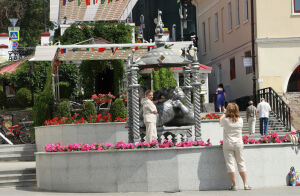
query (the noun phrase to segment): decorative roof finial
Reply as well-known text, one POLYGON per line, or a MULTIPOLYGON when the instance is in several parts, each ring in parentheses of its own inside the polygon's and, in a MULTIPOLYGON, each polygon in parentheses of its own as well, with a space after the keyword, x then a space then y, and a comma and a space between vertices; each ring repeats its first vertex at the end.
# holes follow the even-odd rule
POLYGON ((157 47, 161 47, 165 45, 165 41, 163 39, 164 28, 163 30, 164 25, 162 21, 162 11, 160 10, 158 10, 158 17, 155 22, 157 25, 155 31, 155 32, 157 35, 157 37, 155 41, 157 46, 157 47))
POLYGON ((197 47, 195 47, 193 48, 194 52, 193 63, 199 63, 198 60, 198 51, 197 47))

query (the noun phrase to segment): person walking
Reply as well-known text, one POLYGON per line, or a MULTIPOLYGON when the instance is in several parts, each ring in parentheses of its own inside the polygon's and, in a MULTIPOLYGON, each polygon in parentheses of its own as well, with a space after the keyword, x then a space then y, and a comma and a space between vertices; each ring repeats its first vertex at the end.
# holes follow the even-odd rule
POLYGON ((156 127, 157 115, 158 112, 156 107, 154 103, 153 102, 153 91, 149 90, 148 89, 145 93, 145 97, 141 102, 143 106, 143 115, 144 121, 146 128, 146 141, 147 143, 151 143, 152 141, 157 139, 157 131, 156 127))
POLYGON ((259 103, 257 107, 257 111, 259 115, 260 125, 260 132, 261 136, 269 134, 268 133, 268 128, 269 118, 269 114, 271 110, 270 104, 266 102, 264 98, 261 98, 261 102, 259 103))
POLYGON ((224 138, 223 145, 223 152, 226 166, 228 174, 231 180, 232 184, 229 189, 235 191, 237 190, 236 180, 235 167, 234 162, 238 163, 237 164, 238 170, 241 177, 243 181, 245 190, 249 190, 253 189, 247 184, 247 178, 246 167, 243 154, 243 143, 242 136, 243 120, 239 114, 239 108, 237 104, 233 103, 229 103, 224 113, 220 118, 220 124, 223 128, 223 134, 224 138))
POLYGON ((216 89, 217 99, 216 101, 217 105, 218 109, 219 107, 219 109, 220 114, 223 110, 224 111, 225 102, 225 98, 226 94, 224 89, 223 84, 219 84, 217 90, 216 89))
POLYGON ((255 132, 255 127, 257 114, 257 110, 255 106, 253 106, 253 101, 249 101, 249 106, 247 107, 246 114, 246 118, 248 123, 249 129, 249 135, 254 134, 255 132))

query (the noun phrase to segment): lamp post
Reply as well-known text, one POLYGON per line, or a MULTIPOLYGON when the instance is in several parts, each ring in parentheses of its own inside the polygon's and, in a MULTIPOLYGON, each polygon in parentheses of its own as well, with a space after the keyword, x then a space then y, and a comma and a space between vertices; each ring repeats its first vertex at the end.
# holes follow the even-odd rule
POLYGON ((252 76, 253 83, 253 99, 255 103, 257 103, 256 94, 256 79, 257 81, 256 75, 256 71, 255 52, 255 31, 254 14, 254 0, 251 0, 251 37, 252 53, 251 57, 252 57, 253 78, 252 76))

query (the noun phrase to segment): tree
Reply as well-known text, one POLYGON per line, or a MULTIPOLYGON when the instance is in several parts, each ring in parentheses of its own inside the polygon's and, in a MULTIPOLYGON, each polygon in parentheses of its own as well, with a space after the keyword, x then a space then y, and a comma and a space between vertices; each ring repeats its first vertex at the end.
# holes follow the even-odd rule
MULTIPOLYGON (((44 22, 43 17, 44 19, 43 1, 39 0, 0 0, 0 32, 7 32, 7 27, 11 26, 9 18, 18 18, 19 20, 16 26, 20 26, 20 40, 19 42, 21 46, 35 46, 39 43, 40 39, 40 33, 44 31, 44 22)), ((47 13, 46 21, 48 21, 46 25, 48 29, 53 27, 52 23, 49 20, 49 1, 45 1, 46 5, 45 13, 47 13)))

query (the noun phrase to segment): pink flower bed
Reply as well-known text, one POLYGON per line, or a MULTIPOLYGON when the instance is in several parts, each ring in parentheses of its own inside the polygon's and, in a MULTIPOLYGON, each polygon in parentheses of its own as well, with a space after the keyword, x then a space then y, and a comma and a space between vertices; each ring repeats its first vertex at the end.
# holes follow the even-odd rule
POLYGON ((45 151, 48 152, 63 152, 82 151, 96 151, 109 150, 130 149, 134 149, 155 148, 163 148, 182 147, 203 146, 211 146, 210 140, 207 140, 207 142, 201 141, 203 140, 197 141, 191 141, 181 142, 176 145, 171 141, 163 140, 165 141, 160 144, 157 140, 153 140, 151 143, 141 142, 139 142, 135 144, 131 143, 127 144, 123 141, 117 143, 113 145, 112 143, 98 143, 90 144, 76 143, 72 144, 64 145, 60 142, 59 142, 55 144, 49 144, 45 146, 45 151))
MULTIPOLYGON (((271 132, 267 135, 266 135, 262 138, 257 139, 253 138, 249 138, 249 136, 245 135, 244 135, 242 139, 244 144, 256 144, 273 143, 285 143, 290 142, 288 138, 288 134, 291 133, 289 134, 295 135, 296 133, 292 131, 286 134, 280 140, 278 133, 276 131, 272 131, 274 132, 271 132)), ((220 143, 221 146, 223 144, 223 140, 221 140, 220 143)))

